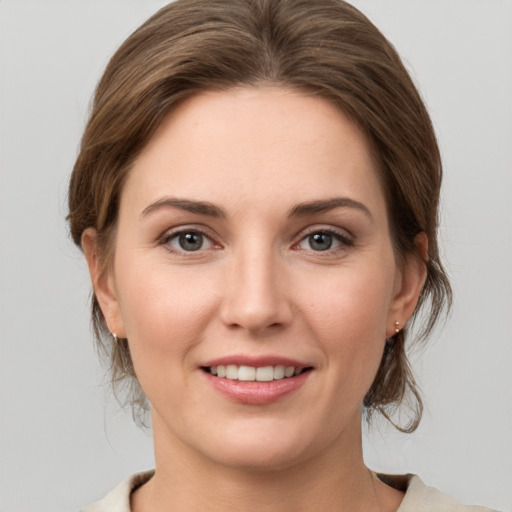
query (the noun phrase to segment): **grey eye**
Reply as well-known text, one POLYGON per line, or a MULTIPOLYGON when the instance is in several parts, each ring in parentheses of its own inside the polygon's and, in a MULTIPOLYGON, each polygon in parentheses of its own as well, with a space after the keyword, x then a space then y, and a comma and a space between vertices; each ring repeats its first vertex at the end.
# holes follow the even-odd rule
POLYGON ((310 246, 312 250, 319 251, 323 251, 327 250, 331 248, 333 243, 333 238, 331 234, 325 233, 315 233, 307 237, 310 246))
POLYGON ((202 233, 198 231, 183 231, 185 232, 178 233, 172 236, 169 240, 169 244, 174 248, 182 251, 191 252, 209 248, 212 244, 210 240, 202 233))
POLYGON ((179 236, 179 243, 181 248, 188 251, 195 251, 200 249, 203 243, 203 235, 200 233, 184 233, 179 236))
POLYGON ((316 252, 327 251, 333 249, 335 249, 343 244, 349 245, 347 241, 343 240, 341 235, 337 235, 336 233, 331 233, 327 231, 319 231, 310 234, 304 237, 299 244, 299 248, 303 250, 311 250, 316 252))

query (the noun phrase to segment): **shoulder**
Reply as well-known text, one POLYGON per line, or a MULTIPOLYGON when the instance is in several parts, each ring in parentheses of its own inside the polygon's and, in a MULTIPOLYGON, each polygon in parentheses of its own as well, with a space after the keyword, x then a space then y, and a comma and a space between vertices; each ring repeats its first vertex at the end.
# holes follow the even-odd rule
POLYGON ((106 496, 103 499, 81 509, 80 512, 130 512, 130 496, 133 491, 148 481, 153 476, 154 472, 153 470, 135 474, 127 478, 121 482, 106 496))
POLYGON ((397 512, 494 512, 486 507, 464 505, 460 504, 450 497, 433 487, 425 485, 419 477, 414 475, 397 476, 379 475, 384 482, 405 491, 405 496, 397 512))
MULTIPOLYGON (((397 512, 497 512, 484 507, 461 505, 445 494, 432 487, 425 485, 419 477, 414 475, 379 475, 380 479, 389 485, 405 492, 405 496, 397 512)), ((84 508, 79 512, 130 512, 130 496, 133 491, 148 481, 153 475, 155 471, 147 471, 142 473, 138 473, 127 478, 121 482, 103 499, 84 508)))

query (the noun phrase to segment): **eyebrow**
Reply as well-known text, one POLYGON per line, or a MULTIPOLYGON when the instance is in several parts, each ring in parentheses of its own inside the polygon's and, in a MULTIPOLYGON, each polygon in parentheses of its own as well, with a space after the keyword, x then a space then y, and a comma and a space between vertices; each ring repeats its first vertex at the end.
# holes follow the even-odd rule
MULTIPOLYGON (((362 203, 353 199, 345 197, 337 197, 324 200, 317 200, 296 204, 288 213, 288 217, 295 218, 322 213, 338 208, 349 208, 358 210, 364 213, 369 219, 373 221, 373 217, 369 209, 362 203)), ((141 216, 144 217, 158 210, 165 208, 177 208, 192 213, 218 218, 226 218, 227 214, 223 209, 209 202, 183 199, 168 197, 164 197, 147 206, 142 212, 141 216)))
POLYGON ((323 200, 316 200, 299 204, 293 207, 289 212, 288 217, 300 217, 327 212, 336 208, 349 208, 358 210, 362 212, 372 221, 374 220, 372 214, 366 205, 360 202, 350 198, 344 197, 334 197, 334 198, 323 200))
POLYGON ((141 217, 144 217, 160 209, 172 207, 196 214, 206 215, 211 217, 220 218, 226 218, 226 213, 222 209, 209 202, 190 200, 169 197, 165 197, 147 206, 142 212, 141 217))

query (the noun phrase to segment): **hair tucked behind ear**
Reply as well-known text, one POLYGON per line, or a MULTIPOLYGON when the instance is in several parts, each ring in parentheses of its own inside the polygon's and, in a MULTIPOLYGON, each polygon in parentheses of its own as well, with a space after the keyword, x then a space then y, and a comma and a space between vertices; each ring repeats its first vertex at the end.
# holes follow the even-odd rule
MULTIPOLYGON (((428 236, 427 276, 415 314, 423 307, 425 322, 420 337, 427 337, 450 300, 450 286, 440 259, 437 240, 438 209, 442 170, 438 146, 428 113, 412 81, 393 47, 370 21, 352 6, 340 0, 178 0, 159 11, 128 38, 111 59, 98 86, 69 187, 69 221, 72 238, 79 246, 83 231, 90 227, 96 229, 102 263, 107 266, 112 254, 120 194, 132 163, 165 117, 182 100, 204 90, 225 90, 238 86, 256 87, 263 83, 298 89, 321 96, 338 107, 358 125, 369 141, 386 199, 395 254, 398 262, 416 251, 414 239, 422 231, 428 236)), ((387 418, 408 394, 416 401, 411 422, 401 429, 411 432, 418 425, 422 409, 421 400, 406 357, 405 335, 402 331, 386 349, 379 371, 364 402, 367 409, 381 411, 387 418)), ((113 346, 97 299, 92 297, 93 321, 97 340, 117 386, 127 384, 127 400, 140 410, 147 407, 134 372, 127 342, 113 346)))

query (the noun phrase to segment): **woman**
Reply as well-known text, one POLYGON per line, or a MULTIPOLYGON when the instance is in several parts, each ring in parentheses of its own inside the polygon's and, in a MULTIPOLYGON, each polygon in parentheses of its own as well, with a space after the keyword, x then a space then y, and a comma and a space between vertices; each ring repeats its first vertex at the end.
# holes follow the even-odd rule
POLYGON ((423 407, 403 348, 409 326, 423 306, 426 312, 420 336, 429 334, 450 298, 450 287, 439 258, 436 233, 441 166, 435 135, 423 103, 395 51, 371 23, 347 3, 336 1, 223 1, 181 0, 164 8, 129 37, 110 62, 99 85, 70 184, 69 218, 73 239, 85 252, 94 288, 93 315, 97 338, 110 361, 113 382, 126 384, 137 414, 151 407, 157 471, 128 478, 104 500, 83 510, 277 510, 466 510, 416 478, 377 475, 364 466, 361 444, 361 417, 378 411, 394 422, 394 411, 408 399, 412 403, 409 421, 396 427, 408 432, 417 428, 423 407))

